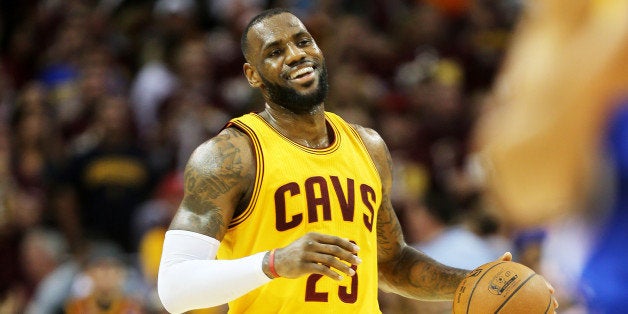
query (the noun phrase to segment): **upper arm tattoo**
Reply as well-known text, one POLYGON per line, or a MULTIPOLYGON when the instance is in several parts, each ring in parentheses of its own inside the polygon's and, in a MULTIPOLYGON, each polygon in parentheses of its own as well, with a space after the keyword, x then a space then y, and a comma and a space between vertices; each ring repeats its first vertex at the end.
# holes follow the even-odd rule
POLYGON ((185 191, 190 195, 204 199, 215 199, 229 192, 233 187, 239 183, 243 176, 243 166, 239 148, 232 144, 229 140, 229 136, 219 136, 215 140, 213 146, 212 155, 205 161, 206 165, 187 165, 185 172, 185 191))
POLYGON ((244 191, 237 187, 246 186, 242 183, 250 178, 250 167, 243 158, 241 147, 234 143, 235 138, 245 136, 237 130, 226 129, 213 139, 202 145, 195 151, 187 165, 184 173, 185 181, 185 196, 180 210, 171 227, 175 227, 200 232, 219 239, 223 236, 235 209, 244 191))

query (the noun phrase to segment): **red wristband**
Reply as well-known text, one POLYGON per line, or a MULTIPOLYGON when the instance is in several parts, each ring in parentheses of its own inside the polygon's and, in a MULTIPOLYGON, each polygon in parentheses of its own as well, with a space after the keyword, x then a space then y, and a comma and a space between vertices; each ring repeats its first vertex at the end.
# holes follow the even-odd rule
POLYGON ((275 265, 275 249, 274 249, 270 251, 269 258, 269 270, 271 274, 274 278, 277 278, 281 276, 276 272, 275 265))

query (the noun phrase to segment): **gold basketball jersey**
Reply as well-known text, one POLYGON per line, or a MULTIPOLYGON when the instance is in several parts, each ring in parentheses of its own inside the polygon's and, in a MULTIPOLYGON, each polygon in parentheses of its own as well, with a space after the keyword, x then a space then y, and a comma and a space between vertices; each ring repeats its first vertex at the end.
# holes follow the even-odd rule
POLYGON ((248 134, 254 144, 257 166, 255 186, 249 207, 232 219, 218 252, 218 259, 236 259, 256 253, 286 246, 310 231, 346 238, 356 243, 360 248, 358 255, 363 261, 356 268, 356 276, 343 275, 344 279, 339 282, 317 274, 306 275, 296 279, 278 278, 229 303, 231 313, 380 313, 378 301, 377 240, 376 229, 377 214, 382 196, 382 183, 373 162, 356 130, 335 114, 326 113, 327 128, 333 132, 333 141, 329 147, 321 149, 312 149, 293 142, 282 135, 257 114, 251 113, 230 121, 227 127, 236 127, 248 134))

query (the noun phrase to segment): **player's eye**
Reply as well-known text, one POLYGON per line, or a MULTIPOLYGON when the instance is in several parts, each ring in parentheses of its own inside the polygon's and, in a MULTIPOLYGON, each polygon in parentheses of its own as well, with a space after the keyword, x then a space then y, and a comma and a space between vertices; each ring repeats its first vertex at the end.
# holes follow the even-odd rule
POLYGON ((311 44, 311 40, 309 39, 303 39, 301 40, 297 43, 299 47, 305 47, 310 45, 311 44))
POLYGON ((281 50, 279 49, 275 49, 271 50, 268 54, 268 57, 275 57, 280 55, 281 54, 281 50))

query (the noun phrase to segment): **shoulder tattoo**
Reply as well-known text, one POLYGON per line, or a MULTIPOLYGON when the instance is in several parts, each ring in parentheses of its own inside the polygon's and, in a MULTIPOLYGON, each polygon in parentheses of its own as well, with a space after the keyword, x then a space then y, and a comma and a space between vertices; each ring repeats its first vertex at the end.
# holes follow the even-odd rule
POLYGON ((238 131, 230 130, 222 132, 210 141, 202 145, 194 154, 185 170, 185 208, 197 218, 187 221, 199 227, 203 226, 213 236, 220 234, 229 222, 224 222, 228 215, 219 205, 223 197, 235 199, 240 196, 235 194, 229 195, 231 193, 237 193, 232 190, 251 175, 247 172, 247 166, 243 161, 240 147, 232 141, 235 137, 243 137, 244 135, 238 131))

